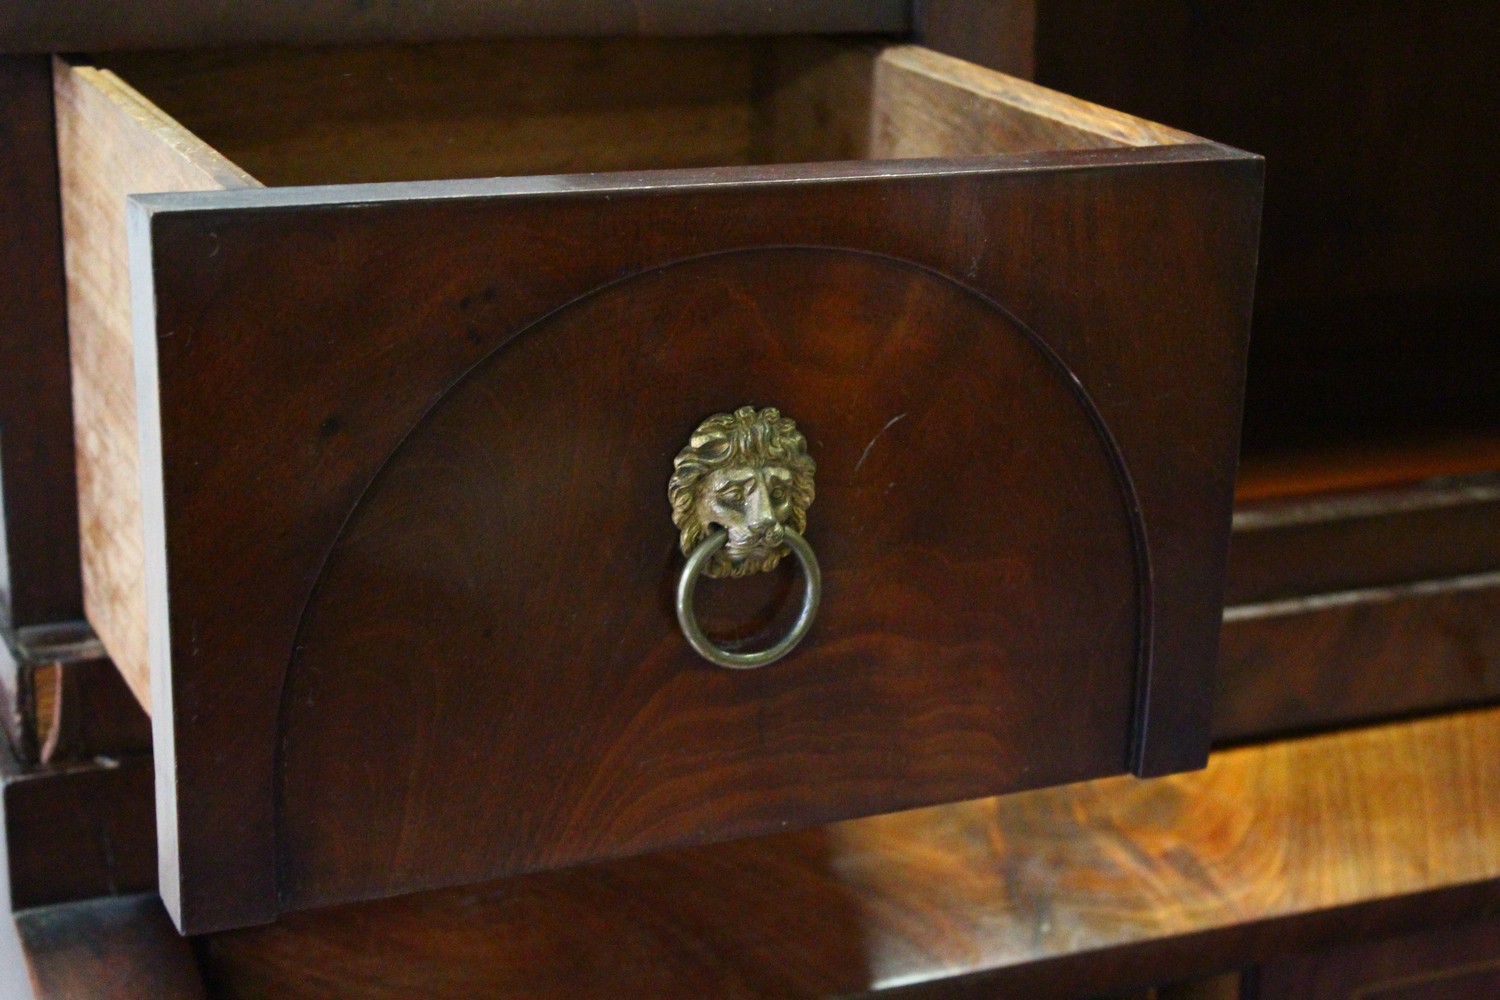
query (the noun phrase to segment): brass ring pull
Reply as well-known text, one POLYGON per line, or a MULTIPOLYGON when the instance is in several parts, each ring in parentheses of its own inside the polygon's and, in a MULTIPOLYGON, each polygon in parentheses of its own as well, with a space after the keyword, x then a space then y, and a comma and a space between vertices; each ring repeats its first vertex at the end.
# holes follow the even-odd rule
POLYGON ((773 663, 785 656, 802 641, 814 620, 821 597, 821 570, 811 547, 795 530, 785 528, 783 540, 802 565, 804 580, 802 605, 792 629, 775 644, 761 651, 742 653, 728 651, 714 644, 703 631, 695 616, 694 599, 697 583, 711 557, 726 545, 728 533, 720 528, 703 540, 688 557, 678 583, 676 606, 677 617, 683 632, 692 648, 707 660, 719 666, 734 669, 753 669, 773 663))
POLYGON ((682 551, 688 558, 677 585, 676 613, 683 632, 694 650, 714 664, 738 670, 764 666, 785 656, 802 640, 811 625, 821 597, 821 572, 815 556, 801 534, 814 496, 815 463, 806 450, 806 440, 793 421, 774 408, 743 406, 731 413, 716 413, 701 422, 676 458, 667 492, 682 551), (749 653, 732 652, 712 644, 698 624, 692 601, 699 576, 737 578, 773 569, 789 549, 801 563, 805 584, 802 606, 791 632, 766 650, 749 653))

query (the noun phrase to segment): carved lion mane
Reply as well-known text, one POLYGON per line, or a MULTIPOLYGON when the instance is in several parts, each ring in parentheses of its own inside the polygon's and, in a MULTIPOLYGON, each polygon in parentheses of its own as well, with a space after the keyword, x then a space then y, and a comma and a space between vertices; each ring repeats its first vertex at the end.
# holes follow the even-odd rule
MULTIPOLYGON (((682 552, 689 555, 709 533, 712 526, 701 523, 697 513, 701 481, 717 469, 736 466, 756 467, 781 466, 791 474, 789 514, 783 523, 800 534, 805 530, 807 510, 814 498, 815 461, 806 453, 806 441, 792 420, 770 407, 758 411, 747 405, 730 414, 718 414, 703 421, 692 434, 689 445, 677 455, 668 489, 674 522, 680 531, 682 552)), ((711 559, 706 573, 711 576, 739 576, 773 568, 788 551, 784 546, 762 562, 733 564, 720 551, 711 559)))

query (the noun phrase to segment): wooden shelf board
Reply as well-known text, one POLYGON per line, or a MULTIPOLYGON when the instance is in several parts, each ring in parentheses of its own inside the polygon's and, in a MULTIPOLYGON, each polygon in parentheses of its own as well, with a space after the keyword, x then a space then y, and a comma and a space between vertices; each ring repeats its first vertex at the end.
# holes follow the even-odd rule
POLYGON ((1431 479, 1500 470, 1500 429, 1492 433, 1474 432, 1419 436, 1387 441, 1354 443, 1263 454, 1250 454, 1242 457, 1236 492, 1237 504, 1297 496, 1400 486, 1431 479))
MULTIPOLYGON (((1255 958, 1245 950, 1370 931, 1372 903, 1404 911, 1407 921, 1492 888, 1500 876, 1500 708, 1221 752, 1202 772, 1149 781, 1121 778, 844 823, 825 828, 286 917, 274 926, 217 935, 203 949, 210 977, 248 995, 327 997, 331 988, 370 997, 502 995, 513 998, 674 996, 811 997, 897 990, 900 996, 926 995, 924 985, 969 976, 975 983, 1019 982, 1006 973, 1091 966, 1098 975, 1128 975, 1132 953, 1159 963, 1175 942, 1179 966, 1255 958)), ((1072 990, 1087 980, 1060 973, 1047 980, 1072 990)), ((1026 996, 1045 994, 1032 978, 1026 996)))

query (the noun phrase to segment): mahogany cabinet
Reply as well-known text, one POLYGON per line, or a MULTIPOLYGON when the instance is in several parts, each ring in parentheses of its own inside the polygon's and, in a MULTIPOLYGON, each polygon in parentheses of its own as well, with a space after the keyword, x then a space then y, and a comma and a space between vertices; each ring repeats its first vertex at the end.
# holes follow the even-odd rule
MULTIPOLYGON (((615 934, 676 988, 702 974, 726 995, 1248 997, 1364 991, 1375 963, 1338 947, 1493 906, 1488 806, 1417 829, 1401 803, 1363 804, 1401 768, 1432 804, 1457 782, 1483 805, 1488 722, 1386 748, 1384 729, 1338 735, 1324 771, 1313 740, 1245 747, 1204 777, 1049 784, 1196 767, 1209 746, 1479 703, 1500 692, 1494 342, 1473 323, 1494 291, 1495 194, 1476 170, 1494 136, 1465 126, 1494 16, 1474 4, 1420 12, 1385 3, 1355 26, 1329 9, 1076 1, 772 4, 570 0, 409 17, 394 5, 266 4, 244 11, 16 4, 0 12, 4 48, 33 54, 0 59, 0 267, 0 387, 13 703, 5 721, 23 752, 52 761, 7 772, 4 797, 27 956, 67 996, 83 974, 179 996, 385 984, 390 969, 360 963, 372 939, 408 974, 462 994, 490 973, 601 985, 615 934), (703 417, 750 403, 794 417, 818 470, 805 533, 822 566, 823 602, 803 645, 772 667, 733 673, 700 662, 672 618, 683 558, 666 493, 673 458, 703 417), (1260 191, 1259 160, 1113 107, 1272 155, 1267 280, 1261 285, 1226 591, 1224 575, 1260 191), (1285 819, 1289 853, 1258 831, 1283 800, 1319 802, 1319 781, 1355 796, 1356 808, 1285 819), (86 612, 119 667, 46 637, 86 612), (188 931, 278 921, 181 944, 155 899, 128 895, 157 879, 188 931), (1326 884, 1331 844, 1371 867, 1380 885, 1326 884), (830 827, 825 821, 998 792, 1018 794, 830 827), (1397 850, 1428 850, 1403 868, 1358 839, 1365 821, 1397 850), (1033 935, 1028 963, 1002 963, 1007 919, 1033 935), (1274 871, 1282 894, 1244 906, 1245 873, 1274 871), (951 59, 954 54, 1030 75, 1034 29, 1039 87, 951 59), (1217 707, 1208 711, 1222 595, 1226 599, 1217 707)), ((788 628, 803 579, 789 559, 772 574, 702 585, 696 607, 710 634, 753 648, 788 628)))
POLYGON ((1254 969, 1244 987, 1243 1000, 1468 1000, 1500 995, 1500 921, 1486 921, 1443 927, 1286 957, 1254 969))
POLYGON ((1226 5, 1190 0, 1144 5, 1123 0, 1049 0, 1037 7, 1037 77, 1044 84, 1253 149, 1268 160, 1264 239, 1248 371, 1244 442, 1230 560, 1215 729, 1219 740, 1236 741, 1488 703, 1500 697, 1500 347, 1490 318, 1500 298, 1500 193, 1485 167, 1500 155, 1500 139, 1487 123, 1500 113, 1500 93, 1490 84, 1500 11, 1485 2, 1369 4, 1356 16, 1338 5, 1277 2, 1226 5))

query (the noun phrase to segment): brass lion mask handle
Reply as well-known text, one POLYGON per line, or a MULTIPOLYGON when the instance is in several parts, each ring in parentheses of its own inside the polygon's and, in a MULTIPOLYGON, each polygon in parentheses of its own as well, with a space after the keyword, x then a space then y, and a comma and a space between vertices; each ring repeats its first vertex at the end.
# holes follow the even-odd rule
POLYGON ((816 614, 821 595, 821 572, 813 551, 801 535, 814 494, 815 463, 807 453, 805 440, 793 421, 775 409, 744 406, 731 413, 718 413, 701 422, 676 458, 668 493, 686 562, 678 582, 676 612, 683 633, 696 652, 715 665, 736 669, 760 668, 784 657, 805 637, 816 614), (803 602, 791 631, 770 647, 756 652, 732 652, 712 643, 697 622, 693 601, 699 577, 740 577, 773 569, 789 551, 800 561, 804 579, 803 602))

